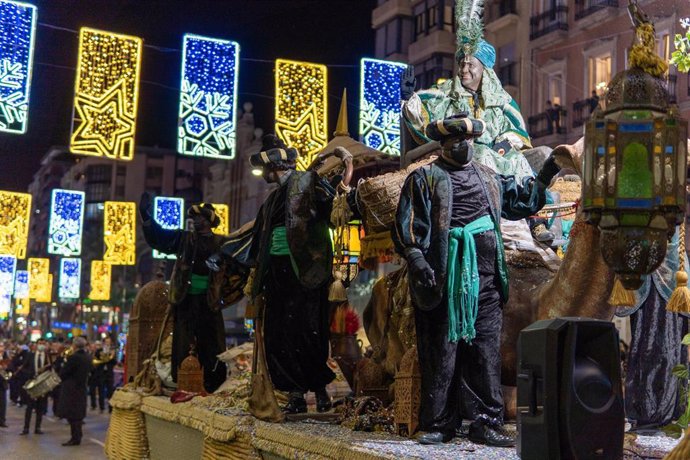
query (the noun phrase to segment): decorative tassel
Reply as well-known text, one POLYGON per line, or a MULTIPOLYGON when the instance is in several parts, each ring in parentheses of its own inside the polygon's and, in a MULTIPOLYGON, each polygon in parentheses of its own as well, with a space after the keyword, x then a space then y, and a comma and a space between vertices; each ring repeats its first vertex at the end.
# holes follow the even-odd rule
POLYGON ((687 286, 688 278, 684 265, 685 253, 685 223, 683 222, 680 227, 679 234, 679 268, 676 274, 676 286, 667 304, 667 310, 676 313, 690 313, 690 291, 687 286))
POLYGON ((630 290, 625 289, 617 276, 613 288, 611 295, 609 299, 609 303, 613 306, 624 308, 627 307, 631 307, 635 305, 635 299, 634 292, 630 290))
POLYGON ((329 288, 329 293, 328 300, 331 302, 340 303, 348 300, 347 295, 346 289, 343 283, 342 278, 342 274, 338 271, 334 271, 334 280, 329 288))

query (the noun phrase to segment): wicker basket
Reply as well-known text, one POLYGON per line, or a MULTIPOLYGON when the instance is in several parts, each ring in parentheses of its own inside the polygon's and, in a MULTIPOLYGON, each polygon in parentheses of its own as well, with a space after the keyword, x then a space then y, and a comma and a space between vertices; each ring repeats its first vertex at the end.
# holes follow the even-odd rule
POLYGON ((147 459, 149 455, 148 441, 143 413, 140 411, 141 403, 141 395, 117 389, 109 401, 113 408, 106 437, 104 450, 108 459, 113 460, 147 459))
POLYGON ((431 157, 415 163, 402 170, 369 178, 361 181, 357 188, 357 205, 362 214, 365 233, 370 234, 380 233, 392 230, 395 220, 396 211, 402 186, 409 173, 433 161, 437 157, 431 157))
MULTIPOLYGON (((151 281, 142 287, 136 296, 129 321, 129 328, 126 349, 126 364, 127 374, 124 381, 129 382, 129 377, 136 376, 141 370, 144 360, 148 359, 154 353, 165 317, 168 306, 168 286, 162 281, 151 281)), ((164 336, 172 332, 172 321, 168 321, 165 327, 164 336)))

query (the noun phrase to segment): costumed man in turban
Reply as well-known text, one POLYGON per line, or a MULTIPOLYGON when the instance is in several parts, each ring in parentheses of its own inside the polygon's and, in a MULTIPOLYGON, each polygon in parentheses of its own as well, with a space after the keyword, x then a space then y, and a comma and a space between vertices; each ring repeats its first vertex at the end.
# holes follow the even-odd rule
MULTIPOLYGON (((462 113, 485 122, 485 130, 474 142, 474 161, 489 167, 498 174, 514 176, 518 181, 535 175, 523 151, 532 147, 525 123, 516 101, 504 90, 498 77, 493 69, 496 61, 496 52, 493 46, 483 39, 482 0, 457 0, 456 5, 457 40, 458 44, 456 58, 458 71, 454 77, 430 89, 414 92, 415 86, 414 68, 410 65, 402 75, 401 97, 404 101, 402 110, 404 125, 413 143, 418 146, 433 140, 425 132, 425 128, 429 123, 462 113)), ((546 230, 541 220, 530 221, 534 236, 539 241, 547 241, 555 239, 553 233, 546 230)))
POLYGON ((165 229, 152 218, 152 196, 148 193, 144 193, 141 198, 139 209, 143 222, 143 230, 146 241, 153 248, 164 253, 177 255, 169 286, 169 300, 173 308, 174 325, 173 330, 172 379, 177 382, 177 370, 181 362, 190 354, 190 345, 195 345, 199 360, 204 372, 204 385, 207 392, 214 392, 226 379, 226 365, 215 357, 225 350, 225 330, 221 309, 227 307, 223 295, 224 272, 211 272, 205 263, 207 258, 218 251, 227 238, 213 233, 212 229, 220 224, 220 219, 211 204, 193 205, 188 211, 188 217, 193 220, 193 228, 189 230, 173 230, 165 229))
MULTIPOLYGON (((252 167, 261 169, 263 177, 268 183, 277 185, 260 209, 255 222, 248 264, 255 269, 250 287, 252 299, 263 296, 265 304, 264 333, 266 361, 272 383, 276 389, 289 393, 289 400, 283 411, 291 414, 308 412, 304 393, 314 391, 318 411, 323 412, 331 409, 331 402, 325 386, 333 380, 334 374, 327 364, 329 352, 329 313, 328 289, 332 276, 333 255, 329 227, 332 204, 336 190, 315 171, 296 171, 297 150, 288 147, 272 133, 263 137, 262 151, 249 157, 252 167)), ((347 150, 339 148, 333 154, 351 166, 351 156, 347 150)), ((338 187, 346 189, 348 184, 339 183, 338 187)))
POLYGON ((541 209, 545 202, 545 189, 559 170, 553 157, 549 157, 536 178, 497 175, 492 169, 473 161, 476 150, 470 138, 482 138, 484 125, 481 121, 460 116, 437 121, 425 128, 425 135, 442 143, 442 154, 436 161, 412 172, 407 178, 401 192, 393 238, 398 252, 406 259, 409 269, 409 285, 415 312, 417 346, 421 375, 421 396, 420 429, 426 432, 417 439, 424 445, 449 441, 461 426, 462 419, 470 420, 469 440, 504 447, 514 445, 514 440, 501 431, 503 420, 500 343, 502 320, 502 305, 507 301, 508 287, 507 272, 500 228, 500 217, 513 220, 523 219, 541 209))

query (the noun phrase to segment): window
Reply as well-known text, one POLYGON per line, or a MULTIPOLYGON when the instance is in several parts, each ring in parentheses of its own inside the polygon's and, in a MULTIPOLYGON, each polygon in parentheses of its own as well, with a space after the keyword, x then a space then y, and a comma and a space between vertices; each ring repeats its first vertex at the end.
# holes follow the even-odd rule
POLYGON ((387 56, 392 54, 401 52, 401 40, 400 25, 400 21, 401 20, 397 19, 390 22, 385 25, 386 30, 386 34, 385 55, 387 56))
POLYGON ((420 88, 428 88, 437 83, 441 79, 447 79, 452 77, 453 73, 454 59, 452 55, 437 54, 420 64, 415 66, 417 80, 420 88))
POLYGON ((94 183, 88 183, 86 187, 86 197, 89 202, 101 202, 106 201, 110 199, 110 183, 100 182, 94 183))
POLYGON ((610 53, 606 53, 598 56, 589 57, 587 70, 588 74, 588 95, 592 90, 596 90, 598 95, 601 97, 603 96, 611 79, 612 63, 612 58, 610 53))
POLYGON ((553 106, 562 105, 563 101, 563 91, 562 87, 564 82, 563 77, 561 73, 556 73, 548 75, 548 99, 552 102, 553 106))
POLYGON ((163 168, 158 166, 148 166, 146 172, 146 179, 149 180, 154 180, 159 181, 162 179, 163 175, 163 168))
POLYGON ((415 41, 421 37, 428 34, 434 30, 439 29, 453 30, 452 27, 453 22, 452 1, 444 0, 427 0, 414 7, 413 14, 415 18, 415 41), (450 29, 446 29, 449 25, 450 29))
POLYGON ((455 25, 454 8, 453 4, 454 0, 445 0, 445 4, 443 8, 443 29, 452 33, 455 29, 455 25))
POLYGON ((87 182, 91 183, 94 182, 111 182, 111 165, 95 165, 87 167, 87 182))

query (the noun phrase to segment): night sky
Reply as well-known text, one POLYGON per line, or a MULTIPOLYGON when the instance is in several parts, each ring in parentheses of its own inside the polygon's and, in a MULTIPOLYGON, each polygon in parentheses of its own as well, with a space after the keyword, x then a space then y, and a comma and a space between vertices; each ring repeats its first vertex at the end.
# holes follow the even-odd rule
POLYGON ((25 191, 48 148, 53 145, 68 145, 70 132, 79 35, 55 27, 76 30, 83 26, 142 37, 144 42, 136 140, 138 145, 175 148, 181 59, 181 43, 184 32, 234 40, 241 44, 238 104, 253 101, 256 125, 269 132, 273 127, 274 93, 273 62, 276 58, 302 60, 329 65, 329 135, 334 131, 343 86, 348 88, 350 134, 356 136, 359 84, 359 59, 374 56, 374 32, 371 28, 371 14, 375 0, 66 0, 31 0, 38 8, 38 23, 27 135, 0 134, 0 190, 25 191), (154 50, 147 45, 175 50, 154 50))

